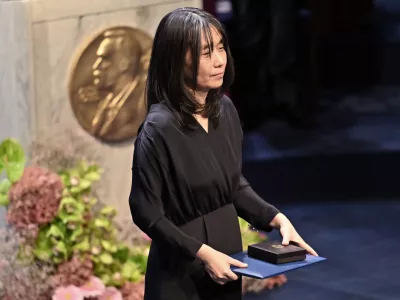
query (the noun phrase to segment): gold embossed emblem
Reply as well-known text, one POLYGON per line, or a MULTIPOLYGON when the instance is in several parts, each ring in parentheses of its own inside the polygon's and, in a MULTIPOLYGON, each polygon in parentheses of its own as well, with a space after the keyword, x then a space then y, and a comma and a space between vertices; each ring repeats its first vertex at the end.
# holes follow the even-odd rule
POLYGON ((101 140, 109 142, 118 142, 135 137, 139 126, 143 121, 146 113, 145 96, 145 85, 151 51, 152 39, 149 35, 140 30, 124 26, 119 26, 106 29, 89 42, 77 58, 70 75, 69 94, 72 109, 80 125, 92 135, 101 140))
POLYGON ((277 244, 272 244, 271 247, 279 249, 285 247, 283 245, 277 244))

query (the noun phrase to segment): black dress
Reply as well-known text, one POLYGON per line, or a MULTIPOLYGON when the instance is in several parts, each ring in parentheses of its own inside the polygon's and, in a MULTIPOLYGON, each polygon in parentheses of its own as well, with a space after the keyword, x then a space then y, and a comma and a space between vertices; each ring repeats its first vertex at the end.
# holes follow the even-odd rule
POLYGON ((186 300, 241 299, 241 279, 229 282, 221 286, 214 282, 205 271, 204 267, 195 256, 203 243, 226 254, 232 254, 242 250, 242 243, 238 215, 257 228, 267 231, 271 230, 269 224, 278 212, 276 208, 263 200, 255 193, 241 174, 242 148, 242 132, 237 112, 229 97, 222 97, 221 102, 221 112, 218 124, 210 124, 208 134, 193 117, 187 126, 182 126, 168 107, 162 103, 153 105, 139 131, 135 146, 132 171, 132 186, 129 202, 134 223, 152 239, 145 281, 145 300, 186 300))

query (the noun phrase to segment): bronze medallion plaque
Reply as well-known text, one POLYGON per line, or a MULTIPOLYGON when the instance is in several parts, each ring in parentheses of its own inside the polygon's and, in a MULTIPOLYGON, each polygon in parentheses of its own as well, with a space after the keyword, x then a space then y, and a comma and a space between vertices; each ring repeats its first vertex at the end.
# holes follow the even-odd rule
POLYGON ((69 88, 69 96, 73 111, 80 125, 89 133, 100 140, 108 142, 120 142, 135 137, 139 126, 143 121, 146 115, 145 94, 145 86, 152 44, 152 38, 143 31, 129 27, 121 26, 106 29, 89 42, 77 58, 70 75, 69 88))

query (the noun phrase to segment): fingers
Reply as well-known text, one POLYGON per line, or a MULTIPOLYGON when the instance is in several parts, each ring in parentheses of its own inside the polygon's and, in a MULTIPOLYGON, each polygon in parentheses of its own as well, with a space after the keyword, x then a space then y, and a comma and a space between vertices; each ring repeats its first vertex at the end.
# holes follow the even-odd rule
POLYGON ((301 242, 297 242, 299 246, 300 247, 304 249, 310 254, 314 256, 318 256, 317 252, 310 246, 305 242, 303 241, 299 241, 301 242))
POLYGON ((228 264, 238 267, 243 268, 247 268, 248 265, 247 264, 235 259, 231 258, 229 258, 228 262, 230 263, 228 264))
POLYGON ((318 256, 317 252, 303 240, 302 239, 294 241, 295 240, 290 240, 289 236, 290 235, 286 234, 281 236, 283 237, 282 241, 282 245, 286 246, 290 244, 291 244, 295 245, 304 249, 310 254, 314 256, 318 256))
POLYGON ((290 232, 286 231, 288 230, 281 230, 282 241, 282 245, 286 246, 289 245, 290 241, 290 232))
POLYGON ((292 244, 296 246, 300 247, 304 249, 310 254, 314 256, 319 256, 315 250, 305 242, 303 241, 296 242, 292 241, 289 243, 292 244))
POLYGON ((226 284, 228 281, 228 279, 214 278, 212 278, 217 284, 222 285, 226 284))
POLYGON ((238 279, 239 278, 235 273, 230 270, 228 271, 227 271, 226 275, 225 275, 228 279, 233 281, 238 279))
POLYGON ((234 281, 238 279, 239 277, 233 272, 230 269, 226 271, 224 275, 222 275, 218 276, 218 275, 211 276, 214 281, 219 284, 222 285, 226 284, 229 281, 234 281))
POLYGON ((213 280, 214 281, 219 284, 222 285, 226 284, 229 281, 234 281, 239 279, 238 275, 233 272, 230 268, 230 264, 228 262, 227 267, 227 269, 221 269, 221 271, 219 272, 213 272, 211 269, 207 268, 206 269, 210 276, 213 280))
POLYGON ((294 231, 294 234, 285 230, 282 228, 281 232, 282 240, 282 245, 286 246, 290 244, 293 244, 300 247, 304 249, 310 254, 316 256, 318 256, 317 252, 311 247, 298 235, 296 231, 294 231), (293 239, 290 238, 292 237, 293 239))
POLYGON ((289 241, 289 236, 287 235, 283 235, 282 244, 282 245, 286 246, 289 245, 290 239, 289 241))

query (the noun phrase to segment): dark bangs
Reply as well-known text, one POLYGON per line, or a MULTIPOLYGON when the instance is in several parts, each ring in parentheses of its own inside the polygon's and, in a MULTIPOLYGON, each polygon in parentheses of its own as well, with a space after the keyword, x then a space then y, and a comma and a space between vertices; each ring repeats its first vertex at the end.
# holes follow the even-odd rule
POLYGON ((210 14, 197 8, 181 8, 173 11, 164 17, 161 21, 155 35, 150 63, 146 89, 148 110, 153 103, 165 103, 179 115, 181 121, 184 122, 185 115, 191 115, 195 113, 199 113, 215 121, 218 120, 220 108, 220 100, 223 94, 232 83, 234 78, 234 71, 232 58, 228 45, 228 40, 225 30, 220 22, 210 14), (211 90, 209 92, 204 106, 199 105, 191 91, 186 88, 185 83, 195 90, 197 87, 197 76, 201 54, 201 46, 202 34, 204 34, 211 52, 214 47, 214 42, 220 41, 213 41, 211 31, 213 26, 221 35, 227 55, 227 64, 224 77, 223 84, 219 89, 211 90), (185 78, 184 67, 185 69, 185 58, 187 52, 191 52, 192 62, 192 75, 190 79, 185 78))

